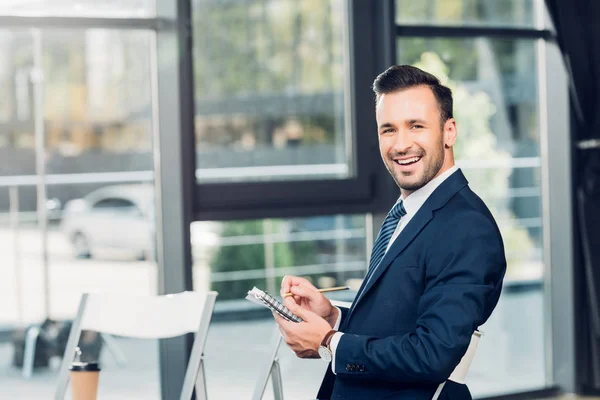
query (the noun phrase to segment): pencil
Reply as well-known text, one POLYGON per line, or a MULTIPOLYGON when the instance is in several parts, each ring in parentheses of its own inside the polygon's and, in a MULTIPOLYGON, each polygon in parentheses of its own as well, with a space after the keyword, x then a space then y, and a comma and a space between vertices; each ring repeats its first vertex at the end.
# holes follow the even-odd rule
MULTIPOLYGON (((350 288, 345 286, 342 286, 338 287, 333 287, 329 288, 319 289, 319 292, 323 293, 326 292, 338 291, 345 290, 349 290, 350 288)), ((291 293, 287 293, 283 295, 283 299, 284 298, 294 295, 291 293)))

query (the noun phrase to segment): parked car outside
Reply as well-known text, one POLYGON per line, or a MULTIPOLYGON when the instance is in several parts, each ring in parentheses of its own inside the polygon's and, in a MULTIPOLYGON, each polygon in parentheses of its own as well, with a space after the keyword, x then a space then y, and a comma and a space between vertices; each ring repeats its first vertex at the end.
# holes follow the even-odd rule
MULTIPOLYGON (((127 185, 110 185, 94 191, 82 198, 68 201, 62 213, 61 230, 73 245, 75 257, 86 258, 96 257, 99 253, 107 251, 125 253, 138 259, 156 261, 156 236, 154 186, 150 184, 131 184, 127 185)), ((211 267, 208 266, 212 252, 219 246, 221 223, 206 221, 198 221, 191 224, 190 233, 194 264, 207 270, 211 267)))
POLYGON ((62 216, 61 229, 73 246, 75 254, 78 258, 89 258, 102 251, 123 251, 136 258, 141 259, 154 260, 156 250, 155 237, 154 189, 151 184, 131 184, 129 185, 113 185, 101 188, 80 199, 76 199, 66 202, 62 216))

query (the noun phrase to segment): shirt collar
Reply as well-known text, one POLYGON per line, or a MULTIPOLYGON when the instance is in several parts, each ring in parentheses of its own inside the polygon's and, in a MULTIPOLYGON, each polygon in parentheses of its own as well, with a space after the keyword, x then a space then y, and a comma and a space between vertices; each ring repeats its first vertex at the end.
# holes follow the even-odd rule
POLYGON ((451 175, 458 170, 456 164, 433 179, 425 185, 411 194, 405 199, 401 195, 397 202, 398 203, 401 199, 404 203, 404 207, 409 217, 415 214, 439 185, 443 182, 451 175))

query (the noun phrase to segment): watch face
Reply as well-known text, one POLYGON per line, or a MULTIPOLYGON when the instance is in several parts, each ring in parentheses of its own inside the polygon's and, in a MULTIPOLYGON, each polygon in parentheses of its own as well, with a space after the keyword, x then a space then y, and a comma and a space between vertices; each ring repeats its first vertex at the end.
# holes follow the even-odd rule
POLYGON ((319 354, 322 359, 328 362, 331 362, 332 360, 332 355, 330 350, 323 346, 319 346, 318 351, 319 354))

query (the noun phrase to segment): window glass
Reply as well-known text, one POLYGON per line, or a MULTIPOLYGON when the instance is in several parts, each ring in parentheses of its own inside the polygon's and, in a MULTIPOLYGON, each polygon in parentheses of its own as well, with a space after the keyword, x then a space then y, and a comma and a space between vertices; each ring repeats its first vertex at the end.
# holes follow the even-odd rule
POLYGON ((347 48, 345 0, 295 0, 193 1, 194 53, 194 69, 196 112, 195 120, 198 182, 263 181, 301 179, 347 178, 353 175, 349 134, 351 127, 345 123, 346 111, 347 48))
MULTIPOLYGON (((155 261, 155 234, 153 212, 141 216, 129 214, 133 192, 153 207, 152 156, 152 109, 150 61, 152 32, 138 30, 0 30, 0 79, 3 89, 0 93, 0 218, 0 241, 3 245, 0 275, 0 331, 2 337, 15 337, 0 344, 0 378, 3 398, 51 399, 55 389, 58 363, 64 351, 64 341, 54 341, 51 348, 44 345, 46 339, 67 337, 69 327, 67 323, 75 317, 82 292, 124 293, 143 296, 157 294, 157 267, 155 261), (42 231, 37 213, 36 168, 36 121, 40 117, 44 121, 46 182, 48 223, 46 231, 42 231), (34 373, 31 379, 22 379, 24 326, 44 324, 43 341, 38 341, 34 373), (99 189, 114 193, 99 204, 103 210, 121 210, 121 212, 90 213, 85 198, 99 189), (42 84, 42 107, 36 107, 37 85, 42 84), (48 281, 44 272, 44 242, 47 246, 48 281), (33 58, 34 48, 39 45, 43 54, 39 62, 33 58), (40 72, 44 79, 39 83, 34 78, 40 72)), ((115 354, 105 343, 99 351, 98 336, 86 335, 84 353, 88 359, 99 357, 103 367, 98 397, 108 399, 136 398, 155 399, 160 398, 158 348, 156 341, 114 338, 115 354), (126 357, 126 366, 120 366, 114 354, 126 357)))
POLYGON ((88 17, 114 17, 118 18, 147 17, 155 15, 155 0, 17 0, 0 0, 0 15, 37 16, 65 16, 88 17))
POLYGON ((539 4, 539 0, 396 0, 395 4, 396 10, 396 22, 400 24, 464 25, 477 26, 522 27, 535 28, 536 11, 539 4))

